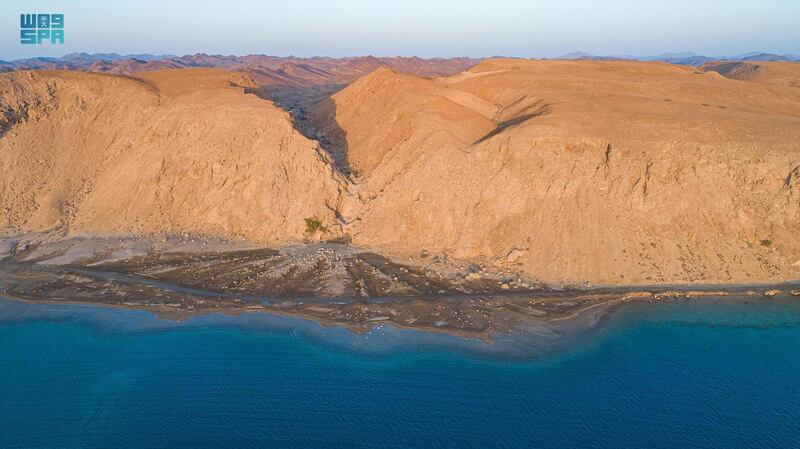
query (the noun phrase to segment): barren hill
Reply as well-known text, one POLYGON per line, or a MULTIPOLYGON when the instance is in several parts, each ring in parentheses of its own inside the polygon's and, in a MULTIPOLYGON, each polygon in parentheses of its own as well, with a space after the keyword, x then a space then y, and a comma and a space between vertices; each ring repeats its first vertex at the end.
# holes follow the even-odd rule
POLYGON ((705 64, 700 68, 706 71, 714 71, 728 78, 744 81, 757 82, 768 84, 776 84, 791 87, 800 88, 800 63, 784 62, 733 62, 722 61, 718 62, 710 62, 705 64))
MULTIPOLYGON (((4 234, 55 229, 66 235, 86 232, 104 234, 193 233, 275 243, 299 241, 307 237, 305 218, 318 217, 331 238, 346 232, 357 245, 390 255, 460 260, 512 270, 543 281, 618 284, 698 282, 749 282, 800 278, 800 90, 784 83, 764 82, 765 77, 730 79, 717 72, 666 64, 617 61, 554 61, 490 60, 454 76, 425 79, 381 68, 312 107, 305 133, 321 141, 306 139, 286 112, 249 92, 256 86, 248 75, 231 71, 192 69, 141 72, 131 76, 61 72, 13 72, 0 75, 0 229, 4 234), (337 169, 321 145, 329 140, 346 162, 337 169)), ((270 69, 286 79, 328 75, 324 57, 307 67, 297 62, 270 69)))
POLYGON ((243 92, 252 82, 244 75, 210 69, 147 72, 138 78, 68 72, 17 72, 0 75, 0 164, 0 225, 6 232, 59 229, 71 233, 87 231, 105 233, 194 232, 203 234, 237 236, 266 243, 302 240, 305 229, 303 218, 314 216, 332 222, 342 185, 319 146, 294 130, 287 114, 265 100, 243 92))
POLYGON ((327 133, 337 133, 346 147, 351 167, 363 175, 356 189, 364 202, 349 228, 357 244, 410 255, 423 249, 494 264, 513 266, 547 281, 618 283, 681 282, 740 282, 796 278, 800 273, 800 94, 792 88, 731 80, 714 73, 659 63, 618 62, 491 60, 453 77, 425 80, 381 70, 359 80, 319 107, 316 117, 335 114, 334 120, 319 120, 327 133))

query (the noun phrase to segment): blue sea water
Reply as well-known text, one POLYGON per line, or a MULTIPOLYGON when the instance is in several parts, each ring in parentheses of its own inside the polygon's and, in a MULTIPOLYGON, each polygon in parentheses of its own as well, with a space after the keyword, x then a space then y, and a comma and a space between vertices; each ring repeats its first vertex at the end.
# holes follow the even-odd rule
POLYGON ((32 305, 0 300, 0 448, 201 448, 212 447, 485 448, 489 447, 550 448, 697 448, 800 448, 800 301, 785 300, 693 301, 633 304, 619 309, 602 329, 552 353, 526 356, 520 345, 465 342, 456 338, 382 328, 364 335, 302 321, 267 316, 208 317, 179 324, 161 320, 143 312, 76 306, 32 305))

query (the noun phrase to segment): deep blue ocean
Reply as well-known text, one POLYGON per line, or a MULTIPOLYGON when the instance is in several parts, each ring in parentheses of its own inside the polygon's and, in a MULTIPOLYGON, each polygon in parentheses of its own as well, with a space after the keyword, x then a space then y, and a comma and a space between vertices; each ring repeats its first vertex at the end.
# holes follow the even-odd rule
POLYGON ((546 354, 525 351, 528 342, 485 344, 445 336, 384 328, 360 335, 302 320, 257 315, 201 318, 179 323, 157 319, 148 313, 81 306, 30 305, 0 300, 0 448, 204 448, 208 447, 487 448, 492 447, 545 448, 800 448, 800 300, 753 300, 746 302, 729 300, 634 304, 618 309, 602 329, 546 354))

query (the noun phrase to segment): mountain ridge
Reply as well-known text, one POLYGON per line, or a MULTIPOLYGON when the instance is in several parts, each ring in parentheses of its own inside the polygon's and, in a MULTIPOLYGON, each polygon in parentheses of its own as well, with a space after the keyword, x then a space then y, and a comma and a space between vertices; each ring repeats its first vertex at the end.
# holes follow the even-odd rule
MULTIPOLYGON (((140 235, 185 233, 246 240, 266 244, 292 244, 308 240, 339 239, 384 254, 410 259, 434 255, 513 272, 544 282, 610 284, 717 283, 770 282, 800 278, 800 121, 800 89, 791 82, 799 64, 783 62, 743 62, 744 68, 711 66, 701 69, 658 62, 491 59, 451 76, 419 77, 383 66, 331 95, 297 107, 309 109, 305 123, 316 126, 301 132, 299 119, 256 95, 259 86, 245 70, 198 68, 145 71, 127 75, 57 71, 18 71, 0 74, 0 224, 3 233, 54 232, 65 237, 84 234, 140 235), (349 158, 349 172, 336 165, 336 153, 349 158), (334 141, 340 153, 322 147, 327 140, 334 141)), ((288 65, 286 75, 305 75, 301 65, 288 65)))
POLYGON ((298 85, 307 84, 335 84, 348 83, 384 65, 400 71, 426 77, 451 75, 463 71, 480 60, 466 57, 425 59, 413 57, 377 57, 371 56, 336 58, 319 57, 301 58, 291 56, 285 57, 262 55, 248 55, 244 56, 196 54, 179 56, 142 54, 121 55, 114 53, 95 54, 81 53, 71 53, 60 58, 42 57, 0 62, 0 71, 29 70, 72 70, 129 75, 154 70, 207 67, 247 71, 260 84, 298 85), (298 77, 287 73, 280 68, 287 66, 306 72, 298 77))

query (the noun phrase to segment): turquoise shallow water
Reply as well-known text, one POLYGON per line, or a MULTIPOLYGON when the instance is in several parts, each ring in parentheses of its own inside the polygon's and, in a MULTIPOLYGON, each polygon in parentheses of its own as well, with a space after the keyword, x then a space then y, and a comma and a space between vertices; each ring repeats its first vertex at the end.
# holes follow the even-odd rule
POLYGON ((431 447, 435 448, 508 447, 680 448, 693 447, 800 447, 800 300, 697 301, 630 305, 619 309, 603 329, 549 355, 526 356, 523 344, 499 344, 491 347, 447 337, 386 329, 358 336, 339 328, 326 329, 313 323, 266 316, 211 317, 180 324, 162 321, 145 313, 78 306, 42 306, 0 301, 0 448, 311 447, 431 447))

